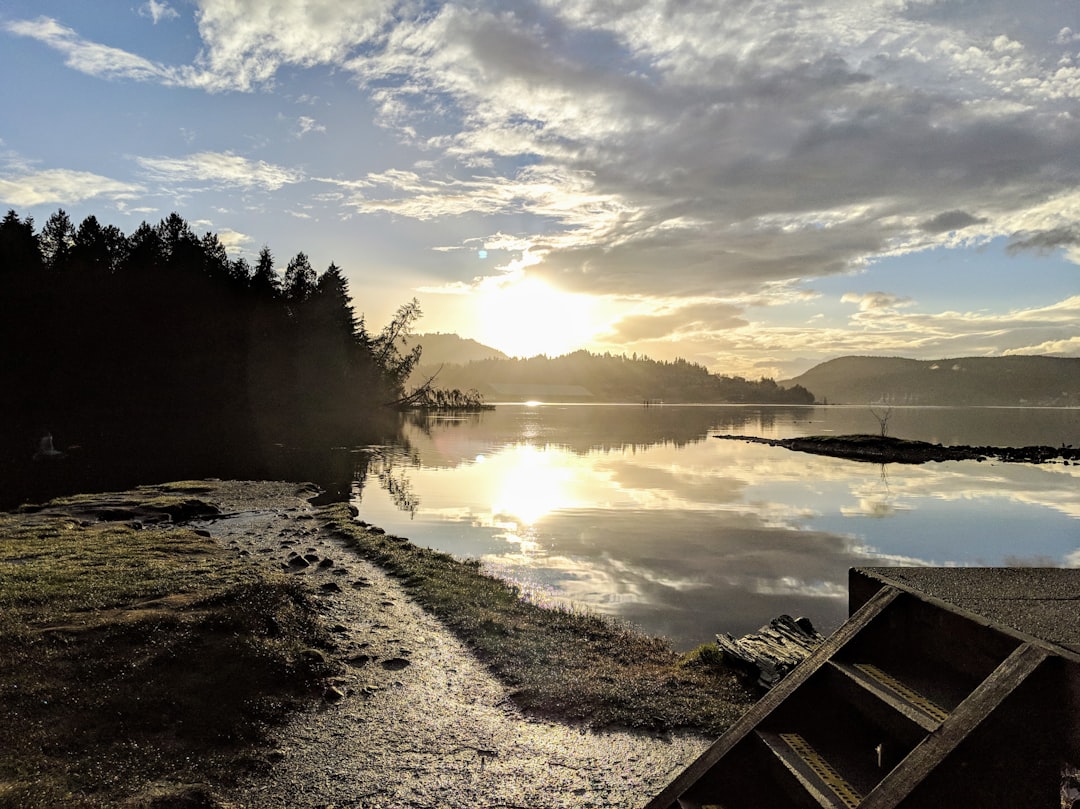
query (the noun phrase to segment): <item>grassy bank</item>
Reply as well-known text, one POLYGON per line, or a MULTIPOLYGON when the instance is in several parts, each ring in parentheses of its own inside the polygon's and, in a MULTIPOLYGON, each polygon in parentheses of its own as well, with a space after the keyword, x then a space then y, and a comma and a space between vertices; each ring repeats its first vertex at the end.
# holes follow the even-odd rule
MULTIPOLYGON (((303 703, 321 696, 326 677, 335 671, 331 647, 300 577, 290 577, 260 567, 177 523, 216 511, 194 497, 210 494, 213 482, 156 486, 116 495, 88 495, 55 502, 44 509, 0 515, 0 809, 45 807, 167 809, 218 806, 213 797, 240 772, 265 769, 267 729, 303 703)), ((573 722, 654 729, 685 727, 720 733, 746 710, 753 698, 714 655, 678 656, 666 643, 594 614, 541 607, 521 598, 513 586, 481 572, 479 565, 418 547, 356 522, 345 504, 323 508, 321 515, 356 551, 400 580, 412 597, 460 636, 510 689, 517 705, 535 714, 573 722)))
POLYGON ((78 517, 94 498, 70 501, 72 516, 44 513, 0 515, 0 807, 165 807, 206 805, 200 785, 254 762, 242 758, 268 722, 276 720, 321 672, 306 666, 304 649, 321 641, 320 629, 301 589, 281 575, 262 573, 194 531, 153 523, 153 517, 198 508, 197 502, 164 495, 155 503, 109 504, 91 520, 78 517))
POLYGON ((525 710, 555 719, 649 729, 694 727, 719 735, 748 708, 754 697, 714 654, 678 655, 663 639, 647 636, 606 617, 579 611, 542 607, 520 598, 516 587, 482 572, 477 562, 462 561, 385 534, 355 521, 345 504, 325 508, 324 515, 357 552, 400 580, 413 598, 459 635, 511 690, 515 703, 525 710))

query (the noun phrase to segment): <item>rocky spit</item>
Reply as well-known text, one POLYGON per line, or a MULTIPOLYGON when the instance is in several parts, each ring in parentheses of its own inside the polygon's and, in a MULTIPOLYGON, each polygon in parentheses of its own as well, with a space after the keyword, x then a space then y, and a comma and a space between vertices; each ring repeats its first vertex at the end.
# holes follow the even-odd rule
POLYGON ((289 483, 221 482, 198 497, 220 508, 222 516, 190 523, 256 564, 284 570, 308 583, 334 636, 337 648, 330 653, 346 664, 322 694, 275 732, 277 745, 265 752, 265 765, 240 776, 235 789, 220 802, 232 808, 466 809, 642 806, 709 745, 710 739, 687 733, 660 735, 618 731, 596 731, 526 717, 511 704, 507 691, 461 642, 413 602, 397 582, 355 554, 323 526, 309 500, 316 491, 289 483))

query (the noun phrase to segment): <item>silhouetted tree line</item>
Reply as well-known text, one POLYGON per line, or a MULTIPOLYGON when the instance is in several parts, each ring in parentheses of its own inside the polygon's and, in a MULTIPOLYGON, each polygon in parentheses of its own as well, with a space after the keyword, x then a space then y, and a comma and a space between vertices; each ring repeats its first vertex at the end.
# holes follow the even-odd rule
POLYGON ((813 404, 814 395, 801 386, 786 388, 767 378, 753 381, 737 376, 713 374, 704 366, 681 359, 660 361, 637 355, 596 354, 582 350, 553 358, 542 355, 525 359, 491 359, 472 362, 461 366, 446 366, 438 376, 443 385, 483 390, 488 384, 497 383, 536 385, 579 385, 589 390, 597 401, 637 401, 660 399, 670 402, 793 404, 813 404))
POLYGON ((304 252, 295 255, 280 274, 270 249, 264 246, 253 267, 243 258, 231 259, 215 234, 200 236, 175 212, 154 225, 143 222, 130 236, 90 215, 76 226, 61 209, 36 233, 33 220, 9 211, 0 224, 0 382, 4 435, 21 442, 28 433, 51 429, 63 443, 124 442, 135 451, 151 451, 154 445, 199 447, 204 453, 330 435, 341 443, 359 438, 367 421, 404 396, 405 381, 419 357, 419 345, 408 350, 406 337, 421 311, 416 300, 402 306, 390 324, 373 336, 353 313, 346 279, 336 264, 317 274, 304 252))

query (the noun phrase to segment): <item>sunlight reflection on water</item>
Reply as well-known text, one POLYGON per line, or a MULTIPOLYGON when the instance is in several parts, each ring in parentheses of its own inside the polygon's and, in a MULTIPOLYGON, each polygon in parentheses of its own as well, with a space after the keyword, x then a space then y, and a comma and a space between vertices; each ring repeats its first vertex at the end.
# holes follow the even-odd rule
MULTIPOLYGON (((886 467, 803 454, 757 444, 709 439, 717 432, 779 436, 870 430, 863 412, 836 408, 766 408, 503 405, 476 418, 409 426, 407 455, 386 451, 372 459, 372 468, 406 476, 417 507, 410 518, 382 488, 368 483, 357 501, 364 519, 420 544, 482 560, 489 568, 521 585, 533 597, 577 604, 629 620, 686 648, 711 639, 715 631, 748 632, 781 613, 807 616, 827 632, 846 616, 847 569, 859 565, 920 564, 1042 564, 1080 566, 1080 466, 960 462, 886 467)), ((914 437, 905 420, 935 435, 976 435, 971 411, 907 413, 894 421, 897 436, 914 437)), ((1009 416, 1033 436, 1033 420, 1043 419, 1046 433, 1075 430, 1055 443, 1076 443, 1076 411, 1036 412, 989 413, 987 429, 1000 436, 1009 416)), ((1051 443, 1051 439, 1015 440, 944 438, 943 443, 1051 443)))

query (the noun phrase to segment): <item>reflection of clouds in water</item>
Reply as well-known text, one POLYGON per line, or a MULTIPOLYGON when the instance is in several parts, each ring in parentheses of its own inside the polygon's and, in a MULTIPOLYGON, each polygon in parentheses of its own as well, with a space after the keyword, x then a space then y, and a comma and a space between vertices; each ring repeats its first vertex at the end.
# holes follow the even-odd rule
POLYGON ((773 596, 809 596, 838 599, 846 599, 848 595, 846 584, 841 584, 837 582, 809 582, 803 579, 790 576, 785 576, 778 579, 762 580, 757 582, 754 590, 757 594, 773 596))
POLYGON ((940 464, 927 464, 904 470, 903 474, 889 476, 889 489, 897 501, 929 498, 946 501, 969 501, 981 499, 992 499, 1024 504, 1053 510, 1072 518, 1080 518, 1080 467, 1059 465, 1000 464, 993 466, 986 464, 979 465, 980 474, 972 475, 969 468, 970 463, 949 462, 940 464))
POLYGON ((502 533, 495 534, 495 538, 503 540, 510 545, 518 546, 518 553, 504 554, 505 558, 513 563, 522 564, 531 563, 538 557, 545 555, 541 543, 537 541, 534 531, 519 532, 516 524, 508 524, 503 526, 496 526, 504 529, 502 533))
POLYGON ((613 483, 626 492, 635 492, 634 499, 643 505, 651 501, 661 505, 676 502, 682 507, 692 507, 696 504, 714 508, 719 503, 741 502, 745 491, 746 481, 730 475, 730 470, 674 462, 664 457, 668 453, 654 452, 650 449, 629 456, 604 458, 594 468, 608 472, 613 483))
MULTIPOLYGON (((596 447, 595 430, 618 432, 602 408, 570 414, 579 421, 569 436, 578 445, 530 444, 510 429, 505 443, 478 440, 466 429, 416 440, 422 460, 409 470, 422 504, 414 519, 395 526, 393 512, 371 516, 375 498, 365 500, 365 519, 430 545, 486 560, 492 569, 533 588, 546 599, 566 598, 670 636, 681 648, 709 640, 715 632, 749 633, 780 613, 806 616, 828 632, 846 617, 847 570, 852 567, 988 561, 992 564, 1054 563, 1054 553, 1066 564, 1080 567, 1074 524, 1061 515, 1080 517, 1080 467, 958 463, 876 466, 735 441, 706 440, 596 447), (453 469, 440 464, 457 456, 453 469)), ((627 409, 644 430, 675 413, 642 413, 627 409)), ((553 431, 534 420, 519 426, 539 439, 553 431)))
POLYGON ((416 510, 416 515, 429 519, 434 519, 449 522, 475 522, 474 514, 471 508, 464 506, 457 507, 431 508, 425 508, 421 507, 416 510))
POLYGON ((1002 565, 1010 567, 1054 567, 1058 566, 1058 560, 1048 557, 1040 555, 1026 556, 1018 556, 1008 555, 1003 558, 1002 565))
POLYGON ((856 507, 849 506, 841 507, 840 512, 846 516, 861 516, 875 518, 885 518, 895 516, 898 510, 895 504, 884 499, 860 498, 856 507))
MULTIPOLYGON (((581 456, 551 445, 543 450, 516 445, 497 453, 487 452, 485 463, 457 469, 446 481, 454 486, 453 498, 471 500, 467 507, 421 509, 423 517, 464 521, 490 532, 482 554, 492 565, 497 560, 519 580, 554 589, 558 595, 668 634, 684 645, 714 631, 747 632, 780 612, 804 614, 828 630, 846 617, 847 568, 862 565, 920 565, 927 561, 894 548, 886 551, 864 536, 809 529, 814 520, 831 509, 847 518, 895 518, 921 499, 973 498, 985 481, 946 465, 907 467, 883 479, 879 468, 810 456, 811 475, 805 456, 753 445, 722 455, 723 465, 702 446, 683 447, 681 457, 662 445, 623 455, 607 452, 581 456)), ((1005 495, 997 473, 988 479, 995 497, 1005 495)))
MULTIPOLYGON (((697 513, 606 512, 593 514, 554 515, 539 526, 545 552, 542 557, 507 554, 489 555, 486 560, 511 569, 514 577, 550 587, 563 596, 672 637, 680 647, 708 641, 716 631, 739 634, 757 629, 767 618, 785 612, 808 616, 823 629, 835 628, 846 615, 847 571, 850 566, 891 564, 891 559, 877 557, 856 538, 820 532, 799 532, 756 525, 747 515, 731 515, 733 520, 697 513), (575 530, 582 517, 603 521, 607 534, 618 539, 600 545, 588 531, 575 530)), ((918 561, 905 558, 897 561, 910 565, 918 561)))

